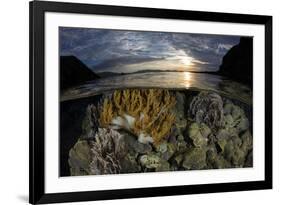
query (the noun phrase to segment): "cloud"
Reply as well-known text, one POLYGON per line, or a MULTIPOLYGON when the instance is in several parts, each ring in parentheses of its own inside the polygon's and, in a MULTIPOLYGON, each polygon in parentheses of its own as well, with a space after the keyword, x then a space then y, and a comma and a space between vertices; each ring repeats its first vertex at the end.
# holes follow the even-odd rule
MULTIPOLYGON (((111 71, 113 70, 116 72, 125 72, 121 70, 123 69, 129 65, 133 65, 143 63, 150 63, 154 61, 164 60, 160 58, 147 58, 143 57, 139 58, 133 57, 127 56, 129 57, 122 57, 106 60, 95 66, 94 67, 93 69, 97 72, 107 71, 111 71)), ((126 73, 128 71, 127 69, 126 73)))
POLYGON ((124 72, 134 72, 138 67, 145 65, 150 68, 156 65, 155 62, 161 62, 161 66, 163 66, 167 69, 174 69, 180 66, 188 70, 193 69, 210 71, 218 68, 225 53, 233 46, 239 43, 239 36, 228 36, 216 35, 194 34, 154 32, 113 30, 101 29, 79 28, 72 28, 62 27, 59 29, 60 45, 60 55, 74 55, 80 59, 94 71, 100 71, 102 70, 124 72), (176 62, 176 66, 171 64, 176 62))

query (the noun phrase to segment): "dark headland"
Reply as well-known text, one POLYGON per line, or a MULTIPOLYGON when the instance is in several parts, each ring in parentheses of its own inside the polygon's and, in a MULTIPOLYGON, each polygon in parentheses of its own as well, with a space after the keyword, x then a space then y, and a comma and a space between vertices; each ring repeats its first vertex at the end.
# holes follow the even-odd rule
POLYGON ((228 77, 229 78, 246 84, 252 87, 253 79, 253 38, 251 37, 241 37, 240 40, 239 44, 236 45, 231 48, 226 54, 223 58, 222 63, 217 74, 228 77))
POLYGON ((78 85, 86 81, 94 80, 100 78, 98 75, 93 72, 81 61, 76 57, 74 56, 61 56, 60 59, 60 85, 61 89, 65 89, 73 86, 78 85))

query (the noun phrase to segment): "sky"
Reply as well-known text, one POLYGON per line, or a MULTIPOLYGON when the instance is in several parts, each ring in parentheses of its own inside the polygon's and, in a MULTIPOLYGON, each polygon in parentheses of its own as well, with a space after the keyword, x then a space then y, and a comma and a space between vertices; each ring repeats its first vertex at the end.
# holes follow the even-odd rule
POLYGON ((59 32, 60 56, 71 55, 75 56, 88 66, 93 72, 111 72, 128 73, 143 70, 164 70, 187 71, 216 71, 218 70, 224 56, 230 48, 239 43, 240 36, 215 35, 201 34, 178 33, 138 31, 132 31, 88 28, 78 28, 60 27, 59 32))

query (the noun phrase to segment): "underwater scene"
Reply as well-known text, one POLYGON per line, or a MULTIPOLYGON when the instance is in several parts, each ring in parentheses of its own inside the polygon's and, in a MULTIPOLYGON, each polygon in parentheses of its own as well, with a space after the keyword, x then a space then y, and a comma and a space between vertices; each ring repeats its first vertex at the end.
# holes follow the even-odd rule
POLYGON ((60 46, 60 99, 59 162, 59 176, 73 176, 119 174, 172 171, 181 171, 253 167, 253 129, 252 74, 253 70, 252 55, 253 44, 252 37, 219 35, 114 30, 87 28, 77 28, 59 27, 60 46))

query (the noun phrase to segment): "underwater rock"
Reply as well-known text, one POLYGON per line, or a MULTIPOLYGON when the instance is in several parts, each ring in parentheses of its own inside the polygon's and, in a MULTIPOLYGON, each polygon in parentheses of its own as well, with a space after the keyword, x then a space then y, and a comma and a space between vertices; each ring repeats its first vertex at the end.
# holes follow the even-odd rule
POLYGON ((246 167, 251 166, 251 155, 249 154, 252 149, 252 136, 249 130, 245 131, 241 136, 238 135, 237 130, 233 129, 229 130, 225 129, 221 129, 217 132, 215 144, 209 145, 209 148, 207 152, 207 158, 208 168, 219 168, 242 167, 246 167))
POLYGON ((220 149, 219 151, 222 151, 223 153, 224 149, 224 148, 228 141, 231 135, 236 135, 235 131, 234 133, 229 132, 229 130, 224 129, 220 129, 217 133, 216 137, 216 141, 220 149))
POLYGON ((157 167, 156 167, 155 171, 157 172, 166 171, 170 171, 170 165, 167 161, 161 160, 160 163, 161 164, 157 167))
POLYGON ((87 106, 86 111, 85 118, 83 119, 82 126, 82 134, 80 138, 83 139, 93 139, 98 129, 99 125, 99 113, 95 105, 91 104, 87 106))
POLYGON ((78 140, 76 144, 74 146, 69 152, 69 158, 68 162, 70 167, 70 175, 72 176, 76 176, 87 175, 90 173, 89 166, 91 160, 90 156, 90 147, 87 141, 83 140, 78 140))
POLYGON ((244 163, 249 152, 252 148, 252 137, 249 131, 246 131, 241 137, 241 139, 237 134, 236 136, 234 135, 230 137, 227 141, 224 146, 223 152, 222 153, 225 159, 231 163, 234 167, 243 167, 244 163))
POLYGON ((242 143, 241 149, 245 152, 246 152, 252 149, 253 145, 253 139, 251 134, 249 130, 246 131, 246 132, 241 135, 242 143))
POLYGON ((120 129, 119 133, 123 136, 126 146, 127 151, 133 153, 135 153, 135 149, 134 148, 135 144, 137 141, 136 137, 127 132, 121 131, 120 129))
POLYGON ((206 152, 204 149, 198 148, 191 148, 185 153, 184 158, 182 165, 185 169, 190 170, 197 170, 205 168, 207 164, 206 163, 206 152))
POLYGON ((167 140, 170 144, 171 143, 176 144, 177 140, 177 138, 178 134, 174 133, 177 132, 175 130, 177 129, 173 127, 172 130, 172 131, 167 140))
POLYGON ((183 161, 184 155, 182 154, 178 154, 178 155, 174 157, 174 161, 175 161, 177 166, 180 166, 182 161, 183 161))
POLYGON ((186 98, 185 93, 179 92, 180 91, 176 91, 175 94, 176 99, 176 103, 174 107, 173 111, 177 113, 177 117, 181 118, 185 118, 185 116, 186 98))
POLYGON ((125 157, 126 153, 124 137, 118 132, 114 130, 111 129, 99 128, 98 131, 95 136, 95 141, 92 142, 91 147, 91 157, 90 170, 90 174, 109 174, 120 173, 121 168, 120 161, 125 157))
POLYGON ((130 135, 132 134, 126 133, 122 133, 122 134, 124 137, 124 139, 126 143, 128 150, 131 151, 142 154, 144 154, 152 151, 152 149, 151 145, 147 144, 140 143, 136 138, 137 137, 130 135))
POLYGON ((168 149, 168 147, 167 142, 162 142, 162 143, 156 146, 156 151, 161 153, 165 153, 168 149))
POLYGON ((243 109, 228 99, 223 100, 217 93, 202 91, 196 96, 190 95, 191 106, 187 107, 187 100, 185 94, 175 91, 148 89, 141 90, 133 89, 129 90, 116 91, 109 95, 103 97, 98 109, 93 105, 89 105, 86 110, 85 117, 82 124, 82 135, 69 153, 69 162, 71 175, 110 174, 184 170, 217 169, 239 167, 251 167, 253 163, 253 140, 249 126, 249 122, 243 109))
POLYGON ((228 143, 225 145, 223 154, 226 160, 230 162, 236 167, 242 167, 245 158, 245 154, 239 147, 241 144, 241 140, 236 136, 232 136, 232 139, 226 142, 228 143))
POLYGON ((253 167, 253 151, 250 151, 247 156, 246 159, 245 164, 244 162, 244 167, 253 167))
POLYGON ((226 161, 223 156, 219 154, 214 150, 210 149, 211 150, 208 150, 206 155, 207 157, 207 162, 208 166, 206 166, 210 169, 217 169, 230 168, 231 166, 230 162, 226 161))
POLYGON ((177 135, 183 134, 186 128, 187 122, 185 114, 186 113, 185 109, 186 105, 186 98, 185 94, 178 91, 174 92, 176 93, 175 98, 176 96, 176 103, 172 111, 174 113, 175 117, 175 127, 174 134, 177 135))
POLYGON ((249 127, 249 121, 246 116, 244 110, 242 109, 238 106, 233 104, 234 103, 229 102, 224 105, 224 115, 225 113, 224 122, 224 127, 228 128, 226 129, 232 128, 236 129, 238 133, 240 133, 248 129, 249 127))
POLYGON ((211 128, 215 128, 220 127, 223 125, 223 102, 221 96, 213 92, 201 91, 198 95, 193 98, 190 104, 189 109, 189 114, 191 118, 199 124, 204 123, 211 128))
POLYGON ((180 153, 181 153, 185 152, 187 148, 187 144, 185 140, 183 135, 179 135, 177 138, 177 140, 175 144, 176 144, 176 151, 180 153))
POLYGON ((156 151, 161 154, 162 159, 167 160, 168 160, 172 157, 176 150, 176 146, 174 144, 166 142, 167 141, 165 141, 160 144, 156 146, 156 151))
POLYGON ((140 162, 142 166, 150 169, 154 169, 160 166, 161 162, 162 161, 163 161, 160 156, 159 157, 156 153, 152 152, 145 155, 142 155, 139 160, 140 160, 140 162))
POLYGON ((151 145, 147 144, 139 143, 141 142, 136 141, 135 145, 134 143, 134 148, 135 152, 142 154, 147 153, 152 151, 152 149, 151 145))
POLYGON ((208 142, 208 137, 211 132, 211 131, 208 127, 208 126, 203 123, 201 124, 196 123, 192 123, 189 127, 188 131, 189 137, 192 141, 195 147, 199 147, 201 148, 206 146, 208 142))
POLYGON ((141 167, 140 166, 137 162, 136 159, 136 155, 128 153, 124 158, 124 159, 120 161, 121 168, 120 173, 136 173, 141 171, 141 167))

